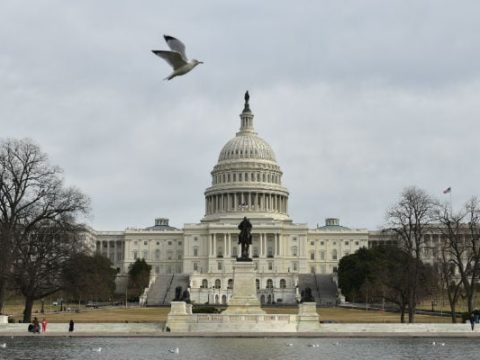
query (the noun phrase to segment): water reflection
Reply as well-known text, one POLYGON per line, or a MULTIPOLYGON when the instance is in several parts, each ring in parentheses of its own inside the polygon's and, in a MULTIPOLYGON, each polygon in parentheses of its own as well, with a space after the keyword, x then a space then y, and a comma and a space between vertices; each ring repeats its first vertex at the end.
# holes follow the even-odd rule
POLYGON ((41 359, 64 360, 133 360, 137 359, 208 360, 222 359, 233 360, 269 359, 282 360, 305 360, 326 358, 330 360, 351 359, 465 359, 479 359, 479 343, 476 339, 426 338, 343 339, 309 338, 157 338, 96 338, 64 337, 60 338, 32 337, 0 338, 0 343, 7 343, 7 348, 0 348, 0 359, 11 360, 41 359), (179 352, 169 351, 178 347, 179 352))

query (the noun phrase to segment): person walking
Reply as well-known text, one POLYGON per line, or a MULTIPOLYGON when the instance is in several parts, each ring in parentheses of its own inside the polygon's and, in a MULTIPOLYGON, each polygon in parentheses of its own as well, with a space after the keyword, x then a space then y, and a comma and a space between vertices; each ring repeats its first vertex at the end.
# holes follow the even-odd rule
POLYGON ((43 318, 42 322, 41 323, 42 328, 42 332, 45 333, 47 329, 48 320, 47 322, 46 318, 43 318))
POLYGON ((40 333, 40 324, 37 318, 38 317, 34 317, 33 324, 34 325, 33 332, 36 333, 40 333))
POLYGON ((471 313, 470 318, 471 330, 474 331, 475 321, 475 317, 473 313, 471 313))
POLYGON ((73 332, 74 330, 74 321, 72 320, 71 319, 69 323, 69 327, 68 331, 70 332, 73 332))

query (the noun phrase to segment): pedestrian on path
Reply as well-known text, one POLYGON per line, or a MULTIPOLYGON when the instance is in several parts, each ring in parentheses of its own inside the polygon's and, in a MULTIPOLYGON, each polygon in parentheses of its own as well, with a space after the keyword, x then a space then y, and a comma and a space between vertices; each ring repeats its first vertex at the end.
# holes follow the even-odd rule
POLYGON ((69 330, 67 331, 72 332, 74 331, 74 321, 72 320, 70 320, 69 325, 69 330))
POLYGON ((475 321, 475 317, 473 313, 471 313, 470 318, 470 322, 472 331, 474 331, 475 321))
POLYGON ((45 333, 47 329, 48 320, 47 322, 46 318, 43 318, 42 322, 41 323, 42 328, 42 332, 45 333))

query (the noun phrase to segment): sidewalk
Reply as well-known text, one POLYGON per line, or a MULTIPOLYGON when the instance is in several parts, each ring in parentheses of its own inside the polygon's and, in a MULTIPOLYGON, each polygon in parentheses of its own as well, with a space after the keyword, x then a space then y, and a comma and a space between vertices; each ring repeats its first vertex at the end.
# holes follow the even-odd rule
POLYGON ((480 326, 471 332, 470 324, 385 324, 381 323, 361 324, 321 324, 319 331, 311 332, 222 332, 221 330, 217 332, 175 333, 164 332, 164 323, 76 323, 74 332, 68 332, 68 323, 50 323, 47 328, 47 332, 39 334, 27 333, 28 324, 0 324, 0 337, 11 336, 30 336, 63 337, 67 336, 82 337, 317 337, 357 337, 361 338, 376 337, 468 337, 480 338, 480 326))

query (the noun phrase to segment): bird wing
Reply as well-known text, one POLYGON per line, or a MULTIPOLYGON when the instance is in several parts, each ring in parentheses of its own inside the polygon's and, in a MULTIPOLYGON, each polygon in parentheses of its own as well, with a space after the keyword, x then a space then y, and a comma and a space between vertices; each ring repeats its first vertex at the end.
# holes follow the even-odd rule
POLYGON ((164 38, 167 43, 167 44, 171 50, 180 53, 187 63, 188 59, 185 52, 185 45, 179 40, 173 37, 168 35, 164 35, 164 38))
POLYGON ((183 66, 187 63, 180 53, 175 51, 156 50, 152 50, 153 53, 168 62, 174 69, 175 70, 183 66))

